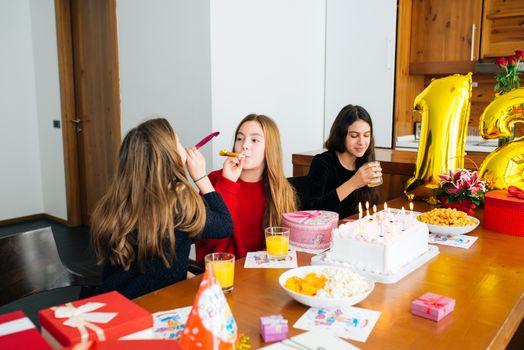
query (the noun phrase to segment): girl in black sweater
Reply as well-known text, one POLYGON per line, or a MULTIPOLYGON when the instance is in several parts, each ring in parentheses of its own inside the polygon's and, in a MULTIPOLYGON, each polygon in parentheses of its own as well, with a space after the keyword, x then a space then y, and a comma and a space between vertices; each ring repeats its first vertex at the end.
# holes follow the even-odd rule
POLYGON ((314 157, 309 170, 307 191, 305 195, 305 208, 310 209, 326 210, 338 212, 341 219, 356 213, 359 201, 363 204, 367 201, 372 205, 377 204, 378 196, 376 189, 366 186, 376 178, 382 175, 380 165, 367 163, 375 160, 373 130, 371 118, 366 110, 360 106, 347 105, 340 111, 331 128, 329 136, 324 146, 327 151, 314 157))
POLYGON ((100 293, 116 290, 129 298, 134 298, 185 279, 187 275, 189 250, 194 237, 213 238, 225 238, 233 233, 231 217, 221 197, 214 189, 206 175, 205 159, 196 148, 185 149, 181 146, 176 134, 167 120, 161 118, 147 121, 128 132, 121 145, 117 172, 108 191, 99 202, 91 218, 92 243, 100 263, 104 265, 102 283, 96 291, 100 293), (201 193, 202 197, 193 189, 186 176, 186 168, 201 193))

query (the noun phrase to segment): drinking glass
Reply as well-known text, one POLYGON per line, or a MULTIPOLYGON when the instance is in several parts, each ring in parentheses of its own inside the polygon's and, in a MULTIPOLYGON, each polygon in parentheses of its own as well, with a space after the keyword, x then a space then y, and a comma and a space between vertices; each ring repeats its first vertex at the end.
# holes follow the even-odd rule
POLYGON ((289 235, 290 231, 289 228, 283 227, 269 227, 265 229, 265 238, 268 256, 269 260, 283 260, 287 257, 289 242, 289 235))
MULTIPOLYGON (((381 185, 382 183, 383 185, 383 180, 382 175, 381 175, 372 179, 372 180, 368 185, 368 187, 376 187, 381 185)), ((373 162, 366 163, 373 166, 379 166, 380 168, 380 162, 378 161, 373 161, 373 162)))
POLYGON ((205 265, 207 269, 209 265, 211 265, 214 273, 218 280, 222 289, 226 293, 233 291, 234 279, 234 270, 235 258, 234 254, 217 252, 218 253, 210 253, 205 256, 205 265))

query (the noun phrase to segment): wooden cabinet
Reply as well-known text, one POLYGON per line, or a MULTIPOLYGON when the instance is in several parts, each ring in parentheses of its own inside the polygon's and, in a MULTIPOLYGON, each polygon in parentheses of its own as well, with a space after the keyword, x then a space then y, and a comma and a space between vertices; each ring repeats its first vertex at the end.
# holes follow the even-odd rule
POLYGON ((484 0, 484 16, 482 32, 481 58, 487 58, 513 55, 516 49, 524 49, 524 0, 484 0))
POLYGON ((442 0, 413 0, 412 4, 411 33, 410 68, 410 74, 431 74, 466 73, 473 70, 475 62, 479 59, 480 29, 483 1, 479 0, 460 0, 456 1, 442 0))

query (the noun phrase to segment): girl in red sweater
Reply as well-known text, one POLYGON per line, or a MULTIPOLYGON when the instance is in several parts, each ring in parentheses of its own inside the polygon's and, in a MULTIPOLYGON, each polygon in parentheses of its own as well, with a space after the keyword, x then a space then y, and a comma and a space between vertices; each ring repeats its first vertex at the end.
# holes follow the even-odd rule
POLYGON ((224 163, 223 169, 215 171, 208 175, 217 192, 221 194, 231 214, 233 220, 234 232, 233 236, 221 239, 196 239, 196 258, 197 262, 203 263, 205 255, 212 252, 227 252, 234 253, 237 258, 245 257, 248 252, 264 249, 265 242, 263 229, 268 226, 280 226, 283 213, 296 210, 296 194, 284 175, 283 171, 281 142, 278 127, 272 119, 263 115, 250 114, 241 121, 236 130, 233 151, 241 155, 237 157, 228 157, 224 163))

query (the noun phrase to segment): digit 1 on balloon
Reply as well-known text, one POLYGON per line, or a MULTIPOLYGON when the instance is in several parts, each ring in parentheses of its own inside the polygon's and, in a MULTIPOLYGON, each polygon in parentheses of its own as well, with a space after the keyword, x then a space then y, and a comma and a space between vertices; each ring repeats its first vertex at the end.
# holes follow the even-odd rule
POLYGON ((437 187, 440 180, 438 175, 464 166, 465 144, 470 113, 472 84, 471 73, 464 75, 455 74, 451 76, 432 80, 428 87, 417 96, 414 103, 414 109, 421 114, 422 125, 415 172, 413 177, 409 179, 406 185, 406 195, 422 198, 427 198, 434 195, 433 190, 437 187))

